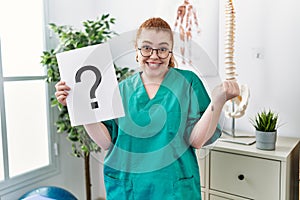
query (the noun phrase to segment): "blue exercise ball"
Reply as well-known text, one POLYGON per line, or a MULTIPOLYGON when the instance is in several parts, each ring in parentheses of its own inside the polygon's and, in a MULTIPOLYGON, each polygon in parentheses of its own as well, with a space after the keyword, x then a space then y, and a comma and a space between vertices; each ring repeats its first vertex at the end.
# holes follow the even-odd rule
MULTIPOLYGON (((40 187, 30 191, 23 195, 19 200, 30 199, 32 199, 29 197, 36 197, 37 200, 40 196, 41 197, 40 200, 43 197, 51 199, 60 200, 78 200, 75 196, 66 190, 58 187, 52 186, 46 186, 44 187, 40 187)), ((34 199, 36 198, 31 198, 34 199)))

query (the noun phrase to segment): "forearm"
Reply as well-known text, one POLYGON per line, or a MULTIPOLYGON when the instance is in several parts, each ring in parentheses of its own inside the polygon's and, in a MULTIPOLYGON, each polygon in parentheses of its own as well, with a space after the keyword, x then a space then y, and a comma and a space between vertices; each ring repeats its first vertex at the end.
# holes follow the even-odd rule
POLYGON ((195 148, 201 148, 213 135, 217 127, 221 112, 224 104, 217 104, 213 105, 211 102, 207 108, 203 115, 195 125, 191 133, 190 140, 190 144, 195 148))
POLYGON ((108 130, 103 123, 99 122, 99 123, 88 124, 84 125, 85 130, 86 130, 89 135, 98 146, 105 150, 106 150, 110 147, 111 143, 111 137, 108 130))

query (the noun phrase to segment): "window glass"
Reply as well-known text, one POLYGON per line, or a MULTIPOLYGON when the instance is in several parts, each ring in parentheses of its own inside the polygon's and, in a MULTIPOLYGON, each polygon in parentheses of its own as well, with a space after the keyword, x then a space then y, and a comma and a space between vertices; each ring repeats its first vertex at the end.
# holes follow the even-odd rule
POLYGON ((43 50, 43 34, 44 36, 43 27, 43 1, 29 0, 24 1, 8 0, 0 0, 0 35, 2 50, 2 67, 4 77, 11 76, 35 76, 44 75, 44 70, 41 66, 40 61, 40 57, 43 50))
POLYGON ((49 151, 48 140, 47 121, 46 88, 44 80, 33 80, 29 81, 13 81, 4 83, 5 108, 6 112, 7 136, 10 178, 11 177, 48 165, 49 163, 49 151))

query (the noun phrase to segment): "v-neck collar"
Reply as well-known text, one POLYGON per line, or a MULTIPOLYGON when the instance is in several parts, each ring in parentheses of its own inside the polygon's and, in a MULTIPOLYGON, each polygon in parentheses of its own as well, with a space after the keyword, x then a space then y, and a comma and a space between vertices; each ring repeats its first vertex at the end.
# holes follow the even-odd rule
POLYGON ((169 76, 169 75, 173 69, 174 68, 169 68, 164 77, 161 83, 160 84, 158 89, 156 93, 153 97, 154 98, 150 98, 147 92, 143 81, 141 76, 142 74, 142 72, 139 73, 139 81, 141 88, 142 86, 143 93, 149 102, 150 101, 151 101, 157 98, 157 96, 159 96, 162 86, 163 85, 164 85, 169 76))

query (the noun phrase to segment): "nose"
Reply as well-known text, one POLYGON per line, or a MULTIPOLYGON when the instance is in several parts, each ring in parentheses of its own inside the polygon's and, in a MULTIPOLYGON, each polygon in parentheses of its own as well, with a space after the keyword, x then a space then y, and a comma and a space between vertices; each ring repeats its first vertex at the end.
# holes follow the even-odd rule
POLYGON ((152 49, 152 52, 150 57, 159 58, 158 53, 158 49, 152 49), (154 54, 154 52, 155 52, 155 53, 154 54))

